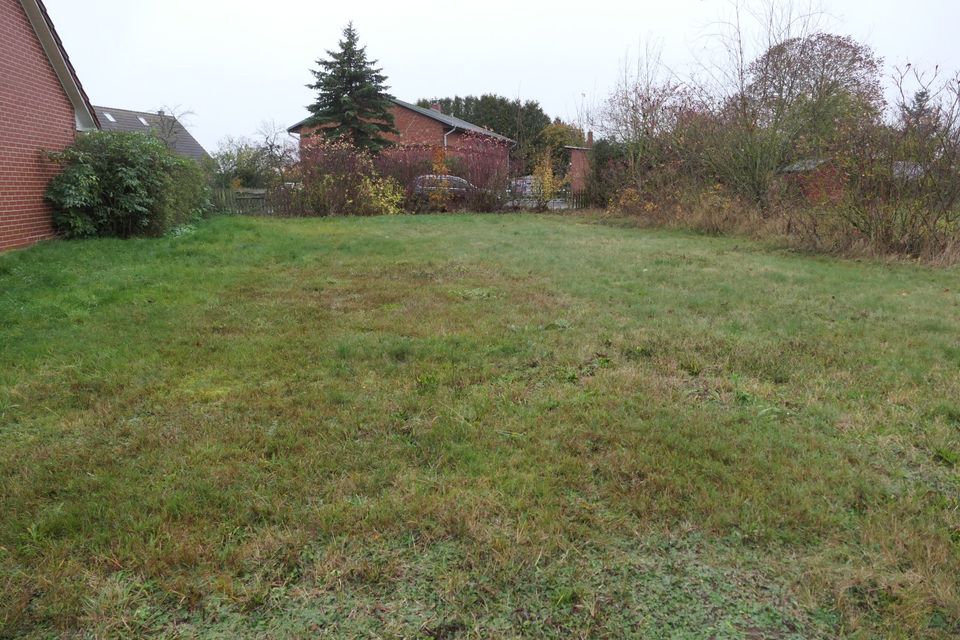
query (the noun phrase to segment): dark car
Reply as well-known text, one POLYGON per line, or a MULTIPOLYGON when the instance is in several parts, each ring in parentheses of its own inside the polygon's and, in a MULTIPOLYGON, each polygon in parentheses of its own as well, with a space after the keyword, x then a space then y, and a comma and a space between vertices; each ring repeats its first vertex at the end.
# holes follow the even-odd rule
POLYGON ((456 206, 463 205, 470 196, 478 191, 476 187, 466 180, 460 177, 452 175, 423 175, 415 178, 413 188, 413 196, 419 208, 426 208, 439 205, 456 206), (431 198, 435 193, 439 199, 441 193, 443 202, 431 202, 431 198))

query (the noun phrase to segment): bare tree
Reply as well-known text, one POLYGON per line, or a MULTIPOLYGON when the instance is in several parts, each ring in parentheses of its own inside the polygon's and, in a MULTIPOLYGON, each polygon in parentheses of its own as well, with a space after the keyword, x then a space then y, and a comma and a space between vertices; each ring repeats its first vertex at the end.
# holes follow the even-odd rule
POLYGON ((897 97, 892 113, 893 125, 881 128, 870 144, 851 147, 850 155, 858 162, 849 172, 857 200, 846 214, 851 224, 884 248, 913 254, 942 249, 948 244, 960 218, 960 74, 945 75, 939 67, 925 71, 908 65, 895 71, 893 79, 897 97))
POLYGON ((788 117, 797 89, 786 84, 802 72, 801 67, 815 68, 811 58, 803 56, 819 22, 820 14, 811 3, 801 9, 791 2, 771 2, 746 4, 735 0, 730 3, 730 16, 715 23, 706 62, 700 62, 686 81, 664 65, 659 49, 648 46, 633 64, 624 62, 618 82, 605 102, 594 112, 593 123, 606 138, 622 145, 630 181, 637 187, 651 185, 651 177, 669 178, 672 172, 660 170, 672 164, 704 177, 713 176, 767 211, 771 180, 790 154, 803 125, 788 117))
POLYGON ((283 185, 292 180, 299 157, 299 148, 285 128, 274 121, 263 121, 257 132, 259 145, 266 167, 274 174, 276 184, 283 185))
POLYGON ((687 89, 663 63, 660 49, 648 45, 633 63, 625 59, 617 83, 611 93, 591 115, 590 124, 608 140, 622 146, 629 181, 634 188, 645 188, 657 169, 672 161, 673 131, 687 104, 687 89))
POLYGON ((174 149, 179 138, 186 133, 183 123, 190 117, 196 114, 192 111, 184 108, 180 105, 164 105, 156 111, 158 118, 157 124, 151 127, 152 132, 159 137, 170 149, 174 149))
POLYGON ((298 146, 283 127, 274 122, 265 121, 259 126, 256 139, 228 137, 221 141, 218 150, 212 155, 217 168, 216 182, 219 186, 225 188, 233 186, 262 189, 277 187, 296 181, 299 156, 298 146))
POLYGON ((708 103, 740 101, 738 105, 745 114, 749 113, 750 105, 742 101, 749 93, 748 88, 757 69, 751 67, 763 54, 790 40, 802 39, 821 30, 825 19, 825 14, 813 0, 800 4, 791 0, 760 0, 756 1, 728 0, 729 14, 715 21, 704 36, 708 45, 697 59, 690 84, 698 88, 702 98, 708 103))
POLYGON ((803 73, 801 61, 808 61, 804 54, 823 20, 823 14, 811 1, 801 6, 791 2, 765 2, 748 4, 732 0, 730 17, 717 22, 711 40, 714 45, 706 59, 702 58, 691 83, 701 111, 716 115, 700 133, 709 140, 702 146, 702 161, 716 177, 742 196, 755 203, 765 215, 769 214, 771 184, 777 172, 792 155, 804 123, 792 117, 795 103, 788 100, 798 92, 792 85, 803 73))

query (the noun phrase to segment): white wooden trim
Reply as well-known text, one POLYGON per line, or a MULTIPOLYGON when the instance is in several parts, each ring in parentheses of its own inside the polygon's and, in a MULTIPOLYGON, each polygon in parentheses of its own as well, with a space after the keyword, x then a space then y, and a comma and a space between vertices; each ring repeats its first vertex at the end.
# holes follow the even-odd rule
POLYGON ((75 110, 75 119, 77 131, 86 131, 98 129, 97 121, 85 99, 83 91, 76 81, 62 50, 44 15, 44 11, 39 6, 37 0, 19 0, 64 90, 75 110))

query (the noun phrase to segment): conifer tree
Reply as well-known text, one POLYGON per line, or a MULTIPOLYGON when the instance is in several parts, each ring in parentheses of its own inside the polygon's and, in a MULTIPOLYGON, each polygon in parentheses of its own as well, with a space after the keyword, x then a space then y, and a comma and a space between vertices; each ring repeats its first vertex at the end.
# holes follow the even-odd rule
POLYGON ((375 152, 389 144, 382 136, 386 133, 396 133, 393 116, 390 110, 393 105, 385 84, 386 78, 375 65, 377 60, 367 60, 365 47, 359 46, 357 33, 351 21, 344 30, 338 51, 327 51, 328 59, 318 59, 319 69, 312 71, 317 82, 306 86, 318 92, 317 101, 308 108, 312 115, 303 125, 317 128, 314 135, 321 135, 329 139, 344 139, 359 147, 375 152))

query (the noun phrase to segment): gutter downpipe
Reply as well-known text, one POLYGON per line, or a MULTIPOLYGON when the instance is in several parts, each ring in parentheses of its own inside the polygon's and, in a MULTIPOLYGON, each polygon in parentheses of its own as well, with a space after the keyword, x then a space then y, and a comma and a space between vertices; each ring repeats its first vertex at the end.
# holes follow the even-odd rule
POLYGON ((454 133, 457 129, 457 127, 453 127, 449 132, 444 133, 443 140, 443 147, 446 152, 447 146, 447 139, 450 134, 454 133))

